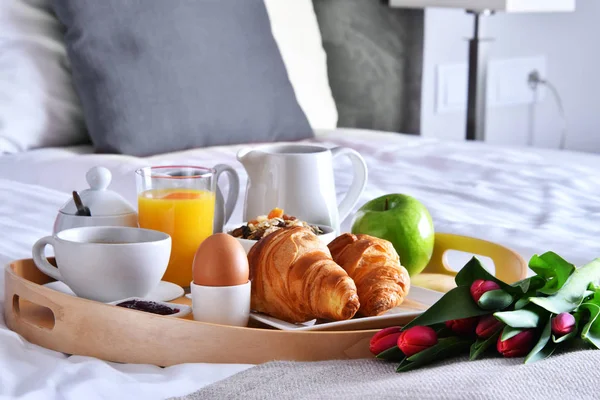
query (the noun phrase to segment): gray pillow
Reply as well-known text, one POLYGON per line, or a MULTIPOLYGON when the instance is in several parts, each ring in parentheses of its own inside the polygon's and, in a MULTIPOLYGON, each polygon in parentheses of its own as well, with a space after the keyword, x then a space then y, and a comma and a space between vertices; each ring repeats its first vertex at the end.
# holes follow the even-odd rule
POLYGON ((97 151, 142 156, 197 147, 243 143, 297 140, 314 136, 309 123, 298 103, 272 32, 266 8, 262 0, 52 0, 58 19, 66 26, 65 38, 72 67, 75 87, 81 100, 89 133, 97 151))

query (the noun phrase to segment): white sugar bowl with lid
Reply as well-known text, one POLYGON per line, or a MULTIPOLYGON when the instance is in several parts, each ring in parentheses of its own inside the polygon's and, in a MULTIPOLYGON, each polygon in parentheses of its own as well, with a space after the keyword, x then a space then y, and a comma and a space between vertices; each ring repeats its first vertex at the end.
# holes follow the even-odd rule
POLYGON ((90 187, 78 193, 73 191, 73 196, 59 211, 54 224, 53 235, 65 229, 92 226, 115 226, 138 227, 138 215, 136 211, 122 196, 115 192, 107 189, 110 184, 112 176, 109 170, 103 167, 94 167, 87 172, 86 179, 90 187))

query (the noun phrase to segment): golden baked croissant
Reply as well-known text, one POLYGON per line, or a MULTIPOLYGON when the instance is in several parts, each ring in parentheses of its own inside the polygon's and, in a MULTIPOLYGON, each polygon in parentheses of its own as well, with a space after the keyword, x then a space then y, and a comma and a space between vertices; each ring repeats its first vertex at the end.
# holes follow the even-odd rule
POLYGON ((305 227, 291 227, 277 230, 259 240, 251 249, 248 254, 251 284, 251 308, 255 310, 289 322, 297 323, 314 319, 345 320, 353 317, 360 306, 355 284, 345 271, 333 261, 327 247, 315 234, 305 227))
POLYGON ((359 314, 363 316, 377 316, 396 306, 400 305, 410 290, 410 278, 408 272, 400 263, 399 257, 393 246, 389 241, 362 234, 357 235, 346 233, 333 240, 328 246, 335 262, 342 266, 354 281, 357 287, 360 304, 359 314))

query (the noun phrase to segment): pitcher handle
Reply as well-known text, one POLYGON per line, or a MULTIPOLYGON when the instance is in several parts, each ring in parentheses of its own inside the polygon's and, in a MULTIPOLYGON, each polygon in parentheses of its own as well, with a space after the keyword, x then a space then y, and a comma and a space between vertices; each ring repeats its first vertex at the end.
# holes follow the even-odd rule
POLYGON ((340 203, 338 207, 339 211, 339 220, 343 221, 349 214, 358 201, 366 186, 368 175, 366 163, 362 156, 356 151, 352 149, 344 147, 336 147, 331 149, 332 156, 335 158, 341 155, 345 155, 349 157, 352 163, 353 170, 354 174, 352 183, 345 196, 340 203))
POLYGON ((214 233, 222 232, 224 225, 228 222, 232 215, 239 196, 239 177, 236 171, 228 165, 224 164, 219 164, 213 167, 216 171, 215 175, 216 187, 215 219, 214 228, 214 233), (227 173, 229 180, 229 185, 227 197, 225 201, 223 201, 223 195, 218 185, 218 181, 222 173, 227 173), (224 207, 222 206, 224 202, 224 207))

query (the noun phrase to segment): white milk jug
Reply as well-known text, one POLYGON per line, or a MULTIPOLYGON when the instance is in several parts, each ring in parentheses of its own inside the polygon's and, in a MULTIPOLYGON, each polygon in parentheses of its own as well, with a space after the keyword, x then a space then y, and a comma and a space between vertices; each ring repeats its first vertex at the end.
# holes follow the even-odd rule
POLYGON ((336 234, 340 234, 340 222, 346 218, 357 202, 366 185, 367 179, 367 168, 364 159, 353 149, 342 147, 329 148, 312 144, 275 144, 254 148, 246 148, 239 151, 237 157, 246 169, 248 177, 244 209, 244 220, 249 221, 260 215, 265 215, 275 207, 282 208, 287 215, 294 216, 309 223, 330 226, 335 230, 336 234), (351 158, 354 175, 353 180, 345 196, 338 205, 334 180, 333 160, 342 154, 351 158))

